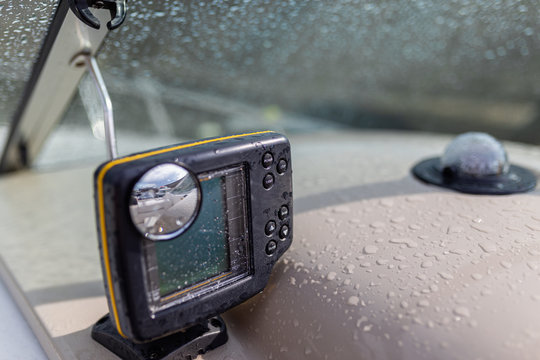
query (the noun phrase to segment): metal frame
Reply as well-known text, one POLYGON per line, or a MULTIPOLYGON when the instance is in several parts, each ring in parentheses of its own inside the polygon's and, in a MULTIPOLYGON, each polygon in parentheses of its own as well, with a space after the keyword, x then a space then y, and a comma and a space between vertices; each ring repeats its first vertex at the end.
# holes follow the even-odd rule
POLYGON ((118 156, 116 141, 114 120, 113 107, 112 102, 97 62, 94 56, 84 54, 78 56, 75 60, 75 62, 82 58, 96 87, 103 109, 106 145, 108 157, 111 160, 118 156))
MULTIPOLYGON (((90 27, 81 22, 69 9, 68 0, 61 0, 53 19, 29 81, 26 86, 22 99, 12 122, 9 135, 4 148, 0 162, 0 171, 5 172, 25 168, 31 165, 37 156, 47 137, 62 117, 76 90, 79 82, 85 72, 86 67, 73 66, 72 61, 74 57, 81 53, 92 55, 96 53, 109 30, 104 26, 97 30, 90 27)), ((108 10, 94 10, 95 15, 104 23, 111 19, 108 10)))

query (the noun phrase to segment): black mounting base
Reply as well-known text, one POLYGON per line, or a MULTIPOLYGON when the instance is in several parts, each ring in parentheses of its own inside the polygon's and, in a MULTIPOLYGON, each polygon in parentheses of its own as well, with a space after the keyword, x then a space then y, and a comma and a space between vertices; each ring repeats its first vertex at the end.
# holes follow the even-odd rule
POLYGON ((227 329, 225 323, 222 318, 218 316, 211 318, 205 323, 194 325, 184 330, 165 337, 148 342, 142 343, 135 343, 122 337, 117 331, 108 314, 98 321, 92 329, 92 338, 111 351, 123 359, 130 360, 145 360, 149 359, 156 360, 194 360, 199 354, 203 354, 226 343, 228 339, 227 329))

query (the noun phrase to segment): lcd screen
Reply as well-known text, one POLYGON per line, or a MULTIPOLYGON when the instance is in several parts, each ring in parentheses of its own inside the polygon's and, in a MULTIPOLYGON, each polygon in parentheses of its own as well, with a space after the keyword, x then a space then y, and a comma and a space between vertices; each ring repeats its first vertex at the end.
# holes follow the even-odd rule
POLYGON ((191 226, 185 233, 170 241, 157 242, 155 247, 158 267, 160 269, 159 280, 160 295, 163 296, 192 285, 227 271, 230 267, 225 216, 224 177, 214 177, 200 182, 203 195, 199 215, 191 226))
POLYGON ((162 241, 145 240, 146 266, 148 275, 149 297, 153 310, 158 310, 165 304, 183 301, 206 292, 211 291, 247 275, 250 261, 247 237, 247 221, 246 178, 243 166, 234 167, 198 175, 202 196, 199 214, 189 228, 180 235, 170 240, 162 241))

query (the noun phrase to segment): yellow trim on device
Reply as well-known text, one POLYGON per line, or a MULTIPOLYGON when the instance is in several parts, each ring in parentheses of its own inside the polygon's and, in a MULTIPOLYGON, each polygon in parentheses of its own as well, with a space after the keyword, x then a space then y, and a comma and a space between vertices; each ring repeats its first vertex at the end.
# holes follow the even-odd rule
POLYGON ((191 143, 176 146, 168 148, 151 151, 146 153, 142 153, 113 160, 102 167, 98 175, 97 180, 98 205, 99 211, 99 217, 101 240, 107 285, 112 306, 113 317, 118 331, 123 338, 128 338, 123 332, 120 325, 113 286, 110 266, 109 251, 107 241, 105 223, 104 198, 103 193, 103 180, 107 172, 113 167, 117 165, 140 159, 168 152, 196 146, 241 137, 262 134, 274 132, 272 131, 262 131, 258 132, 235 135, 212 139, 198 141, 191 143))

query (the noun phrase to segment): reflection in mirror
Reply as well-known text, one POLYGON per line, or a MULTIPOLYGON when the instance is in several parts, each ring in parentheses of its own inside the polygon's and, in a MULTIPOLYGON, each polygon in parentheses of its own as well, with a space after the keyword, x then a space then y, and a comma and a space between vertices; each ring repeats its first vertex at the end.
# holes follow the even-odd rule
POLYGON ((195 218, 198 212, 201 199, 201 195, 198 180, 193 174, 186 169, 176 164, 167 163, 153 167, 142 176, 135 185, 131 194, 129 208, 133 223, 144 236, 152 240, 166 240, 174 238, 186 230, 195 218))

